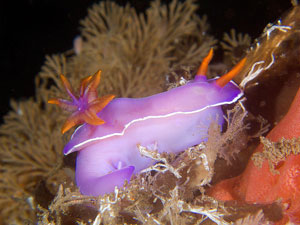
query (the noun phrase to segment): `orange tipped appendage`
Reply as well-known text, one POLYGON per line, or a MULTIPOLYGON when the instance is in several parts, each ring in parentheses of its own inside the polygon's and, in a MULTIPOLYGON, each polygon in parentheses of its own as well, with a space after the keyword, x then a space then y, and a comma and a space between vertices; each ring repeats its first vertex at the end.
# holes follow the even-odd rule
POLYGON ((208 65, 210 62, 213 56, 213 49, 211 48, 208 54, 203 60, 200 67, 199 68, 196 75, 199 76, 205 76, 207 72, 208 65))
POLYGON ((233 69, 226 74, 221 77, 220 78, 216 80, 216 85, 220 87, 223 87, 239 73, 243 67, 246 61, 246 58, 243 58, 233 69))
POLYGON ((62 127, 61 132, 64 133, 73 127, 79 124, 86 123, 93 125, 100 125, 106 122, 96 115, 116 96, 112 95, 108 95, 103 97, 98 98, 97 92, 97 88, 100 82, 101 72, 100 69, 95 75, 87 77, 81 81, 79 97, 75 95, 68 80, 61 74, 61 79, 66 90, 69 95, 72 99, 72 101, 61 99, 50 99, 47 103, 55 104, 68 111, 73 112, 66 121, 62 127))
MULTIPOLYGON (((87 77, 83 79, 82 79, 80 87, 80 95, 81 97, 84 93, 84 89, 85 90, 89 82, 93 77, 94 76, 89 76, 87 77)), ((99 74, 99 77, 101 73, 100 69, 96 74, 100 73, 99 74)))

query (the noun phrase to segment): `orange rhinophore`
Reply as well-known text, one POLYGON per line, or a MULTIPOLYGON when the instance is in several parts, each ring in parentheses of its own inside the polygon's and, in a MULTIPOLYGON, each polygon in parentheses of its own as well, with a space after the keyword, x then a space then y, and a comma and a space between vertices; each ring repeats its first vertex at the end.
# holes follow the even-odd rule
POLYGON ((197 76, 205 76, 207 72, 208 65, 210 62, 213 56, 213 49, 211 48, 208 54, 203 60, 200 67, 199 68, 197 72, 197 76))
POLYGON ((243 67, 247 59, 245 58, 243 58, 233 69, 226 74, 222 76, 218 79, 216 81, 216 85, 220 86, 218 87, 223 87, 239 73, 243 67))

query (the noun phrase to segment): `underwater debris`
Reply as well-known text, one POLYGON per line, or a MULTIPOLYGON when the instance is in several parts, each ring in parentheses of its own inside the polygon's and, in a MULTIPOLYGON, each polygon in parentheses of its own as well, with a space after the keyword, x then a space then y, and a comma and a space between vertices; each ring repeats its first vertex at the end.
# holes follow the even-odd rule
MULTIPOLYGON (((223 138, 218 142, 220 146, 218 146, 219 151, 218 153, 219 157, 224 158, 228 164, 231 164, 232 159, 234 159, 237 154, 244 149, 247 142, 248 137, 246 135, 245 131, 249 128, 249 124, 245 124, 245 119, 249 113, 245 109, 241 100, 232 110, 228 110, 225 119, 227 123, 227 128, 220 138, 223 138)), ((258 132, 261 130, 260 128, 258 132)))
POLYGON ((238 219, 239 220, 235 221, 235 225, 266 225, 270 224, 269 222, 265 221, 264 220, 264 215, 263 210, 259 210, 255 215, 252 215, 250 214, 244 218, 238 219))
POLYGON ((62 224, 66 224, 71 221, 80 221, 80 216, 86 215, 86 217, 95 218, 97 212, 96 208, 92 208, 91 206, 96 207, 97 201, 96 199, 93 199, 88 196, 81 195, 78 191, 72 191, 68 188, 64 189, 62 184, 60 185, 56 196, 51 203, 48 208, 49 209, 45 209, 38 205, 38 212, 39 220, 38 224, 55 224, 59 225, 62 224), (77 206, 83 206, 81 209, 77 206))
MULTIPOLYGON (((167 158, 163 157, 160 153, 158 153, 156 149, 150 150, 149 150, 145 147, 142 146, 138 144, 138 149, 141 155, 152 159, 156 161, 161 161, 161 163, 159 162, 141 171, 140 173, 143 173, 153 171, 158 171, 162 173, 169 171, 178 179, 182 178, 178 171, 182 169, 183 165, 184 167, 185 165, 183 161, 181 164, 182 165, 175 169, 172 165, 169 164, 167 158)), ((174 155, 166 155, 172 158, 173 158, 174 161, 174 155)))
POLYGON ((187 80, 192 80, 193 78, 192 72, 190 67, 186 66, 181 66, 177 69, 171 70, 166 76, 166 83, 165 83, 167 91, 168 90, 184 85, 189 81, 187 80))

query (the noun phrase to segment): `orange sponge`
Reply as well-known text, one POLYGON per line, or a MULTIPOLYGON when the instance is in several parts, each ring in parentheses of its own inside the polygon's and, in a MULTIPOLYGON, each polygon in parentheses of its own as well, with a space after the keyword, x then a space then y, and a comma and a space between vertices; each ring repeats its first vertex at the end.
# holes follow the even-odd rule
MULTIPOLYGON (((277 201, 281 202, 284 214, 284 218, 276 224, 284 224, 288 221, 298 224, 300 224, 300 154, 290 153, 283 159, 275 164, 275 174, 270 168, 269 162, 267 158, 262 162, 261 167, 256 166, 253 160, 250 160, 244 172, 239 176, 221 182, 209 189, 208 194, 220 200, 226 201, 231 200, 238 200, 250 203, 268 204, 277 201)), ((282 138, 289 139, 300 137, 300 89, 299 89, 287 114, 267 136, 267 139, 273 142, 279 142, 282 138)), ((257 148, 253 154, 263 152, 263 146, 261 143, 257 148)))

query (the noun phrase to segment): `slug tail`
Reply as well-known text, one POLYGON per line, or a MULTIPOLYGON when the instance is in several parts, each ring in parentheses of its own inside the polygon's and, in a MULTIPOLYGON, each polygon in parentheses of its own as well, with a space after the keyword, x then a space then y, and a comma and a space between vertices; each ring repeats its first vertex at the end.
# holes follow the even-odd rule
POLYGON ((220 77, 220 78, 216 80, 215 84, 220 87, 223 87, 239 73, 243 67, 247 59, 248 58, 243 58, 233 69, 224 75, 220 77))

